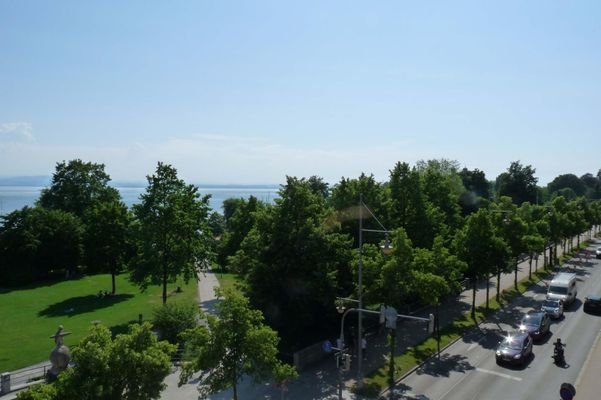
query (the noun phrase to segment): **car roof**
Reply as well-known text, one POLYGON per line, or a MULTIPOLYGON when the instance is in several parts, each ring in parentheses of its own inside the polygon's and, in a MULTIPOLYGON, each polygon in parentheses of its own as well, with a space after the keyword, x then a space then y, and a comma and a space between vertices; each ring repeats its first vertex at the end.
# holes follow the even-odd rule
POLYGON ((571 280, 576 278, 576 274, 572 273, 559 273, 552 279, 551 284, 551 285, 556 284, 565 284, 567 285, 571 280))
POLYGON ((594 294, 590 294, 586 296, 587 299, 597 301, 601 301, 601 295, 594 294))

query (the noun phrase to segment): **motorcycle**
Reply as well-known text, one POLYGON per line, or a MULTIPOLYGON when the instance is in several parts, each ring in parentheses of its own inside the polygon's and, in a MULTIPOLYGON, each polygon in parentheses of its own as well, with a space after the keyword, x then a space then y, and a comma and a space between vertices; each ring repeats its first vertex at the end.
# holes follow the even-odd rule
POLYGON ((563 346, 566 346, 564 345, 558 345, 560 346, 555 346, 554 351, 554 353, 552 357, 554 359, 554 363, 559 366, 561 366, 565 365, 565 360, 563 346))

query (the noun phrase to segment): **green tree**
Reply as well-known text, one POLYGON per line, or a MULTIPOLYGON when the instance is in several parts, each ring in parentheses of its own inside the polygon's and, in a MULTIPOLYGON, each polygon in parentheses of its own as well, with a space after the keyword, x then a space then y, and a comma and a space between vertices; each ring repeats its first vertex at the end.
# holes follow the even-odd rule
POLYGON ((154 308, 153 311, 152 325, 158 332, 161 340, 165 340, 173 344, 177 344, 181 342, 181 334, 187 330, 195 327, 201 314, 197 302, 172 302, 154 308))
POLYGON ((508 245, 513 262, 514 276, 514 286, 517 291, 518 287, 518 273, 519 257, 527 251, 527 244, 524 238, 528 233, 528 226, 520 216, 517 211, 517 206, 512 203, 511 198, 502 195, 499 201, 492 210, 493 214, 493 221, 500 235, 508 245))
POLYGON ((59 210, 51 210, 38 207, 33 208, 25 207, 2 217, 3 223, 0 229, 0 250, 2 276, 7 284, 22 284, 45 278, 52 272, 65 271, 70 275, 80 263, 82 255, 82 242, 83 228, 79 218, 70 213, 59 210))
POLYGON ((468 215, 476 211, 482 204, 491 200, 490 188, 490 184, 487 180, 484 172, 477 169, 469 170, 467 168, 463 168, 459 173, 465 190, 460 196, 459 202, 461 206, 464 215, 468 215))
POLYGON ((147 177, 148 185, 145 193, 141 195, 141 203, 133 205, 133 211, 136 218, 135 233, 138 243, 138 256, 133 266, 132 279, 144 289, 150 284, 160 284, 163 288, 163 305, 167 300, 167 284, 182 275, 185 280, 196 279, 201 263, 211 258, 210 249, 211 234, 207 223, 209 195, 201 198, 197 188, 178 178, 176 169, 169 165, 159 162, 155 174, 147 177))
POLYGON ((475 315, 475 299, 477 287, 477 281, 482 278, 488 279, 489 275, 499 263, 499 254, 504 242, 497 237, 488 210, 481 209, 468 217, 465 225, 462 229, 457 231, 455 239, 455 247, 458 257, 467 264, 467 269, 466 273, 472 284, 472 303, 471 314, 474 319, 475 315))
POLYGON ((334 331, 335 310, 333 306, 337 294, 349 286, 351 277, 349 265, 351 256, 350 241, 347 237, 338 233, 338 226, 332 223, 332 215, 325 207, 323 198, 312 191, 306 180, 287 176, 287 184, 281 189, 274 205, 261 215, 256 228, 251 231, 241 245, 245 257, 233 258, 232 267, 238 269, 243 267, 246 271, 246 292, 254 307, 263 311, 268 324, 282 336, 283 346, 288 350, 309 344, 322 337, 324 332, 334 331), (241 261, 247 262, 250 267, 237 264, 241 261))
POLYGON ((132 246, 129 235, 130 231, 130 215, 127 208, 121 201, 112 201, 98 202, 85 212, 85 218, 88 222, 85 228, 84 240, 85 246, 85 263, 91 272, 107 272, 111 274, 112 294, 116 293, 116 276, 123 268, 127 262, 132 252, 132 246))
POLYGON ((498 197, 505 196, 510 197, 515 204, 519 205, 527 201, 533 204, 537 204, 537 184, 538 180, 534 175, 536 171, 531 165, 524 166, 518 161, 513 161, 507 171, 499 175, 496 180, 496 191, 498 197))
POLYGON ((427 215, 427 205, 423 193, 419 174, 415 168, 411 170, 407 163, 403 163, 397 162, 394 167, 390 172, 390 178, 389 185, 391 202, 390 211, 390 225, 394 227, 400 227, 404 229, 414 246, 428 248, 431 246, 434 236, 427 215))
POLYGON ((293 367, 280 362, 277 357, 279 339, 276 332, 264 324, 264 319, 260 311, 251 309, 248 300, 243 296, 233 291, 224 291, 224 299, 217 304, 217 316, 208 316, 208 333, 202 330, 195 330, 196 335, 187 335, 194 340, 196 357, 191 362, 185 363, 180 380, 180 384, 187 382, 193 373, 200 371, 199 384, 199 393, 203 398, 228 388, 233 388, 233 399, 238 400, 237 385, 244 375, 252 377, 255 382, 261 382, 273 376, 279 383, 287 378, 295 378, 297 374, 293 367), (200 333, 200 338, 193 338, 200 333))
MULTIPOLYGON (((265 207, 264 203, 260 202, 256 197, 250 196, 248 200, 241 199, 236 204, 235 209, 227 220, 225 233, 222 237, 218 250, 218 255, 217 260, 220 265, 225 268, 229 267, 228 257, 234 256, 240 248, 242 242, 251 230, 256 225, 257 219, 257 212, 265 207)), ((235 272, 239 273, 245 273, 246 268, 241 264, 242 269, 235 272)))
MULTIPOLYGON (((358 248, 359 242, 359 201, 361 197, 364 204, 367 204, 376 216, 386 222, 388 213, 386 202, 386 195, 382 185, 377 182, 372 174, 368 176, 362 173, 357 179, 343 178, 333 187, 330 195, 327 201, 327 205, 336 211, 336 220, 340 222, 341 228, 341 232, 347 234, 353 238, 353 246, 358 248)), ((380 238, 363 237, 363 243, 376 243, 380 238)), ((364 219, 372 218, 366 211, 363 214, 364 219)))
POLYGON ((548 185, 548 190, 551 194, 558 191, 562 189, 571 189, 575 193, 577 197, 585 195, 586 191, 586 186, 584 182, 574 174, 563 174, 554 178, 548 185))
POLYGON ((56 209, 70 212, 83 219, 85 211, 97 202, 112 201, 118 200, 120 196, 116 189, 108 186, 111 177, 104 170, 104 164, 97 164, 76 159, 72 160, 67 163, 65 161, 57 163, 50 187, 42 190, 38 203, 41 207, 52 209, 56 209))
POLYGON ((142 325, 135 324, 130 326, 129 333, 118 335, 113 339, 109 330, 102 325, 95 325, 72 352, 72 360, 76 367, 68 369, 59 375, 58 381, 50 385, 44 384, 21 395, 20 399, 31 400, 48 400, 71 399, 94 400, 137 400, 158 399, 166 386, 164 380, 171 370, 171 356, 176 350, 175 346, 163 341, 158 343, 149 323, 142 325))

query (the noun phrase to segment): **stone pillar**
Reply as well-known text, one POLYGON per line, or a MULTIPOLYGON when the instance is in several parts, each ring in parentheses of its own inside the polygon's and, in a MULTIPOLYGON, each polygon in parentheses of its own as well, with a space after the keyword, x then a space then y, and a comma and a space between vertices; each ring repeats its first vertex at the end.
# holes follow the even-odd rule
POLYGON ((10 373, 6 372, 7 373, 2 373, 0 376, 0 394, 6 394, 10 392, 11 390, 11 377, 10 373))

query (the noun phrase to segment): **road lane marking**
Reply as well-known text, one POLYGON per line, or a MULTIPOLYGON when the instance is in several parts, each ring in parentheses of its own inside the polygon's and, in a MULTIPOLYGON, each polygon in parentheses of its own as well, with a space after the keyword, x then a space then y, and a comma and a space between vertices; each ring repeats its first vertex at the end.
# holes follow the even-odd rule
POLYGON ((512 375, 507 374, 489 370, 483 369, 478 367, 478 368, 475 369, 476 371, 490 374, 494 375, 513 380, 518 381, 522 381, 522 378, 512 376, 512 375))

